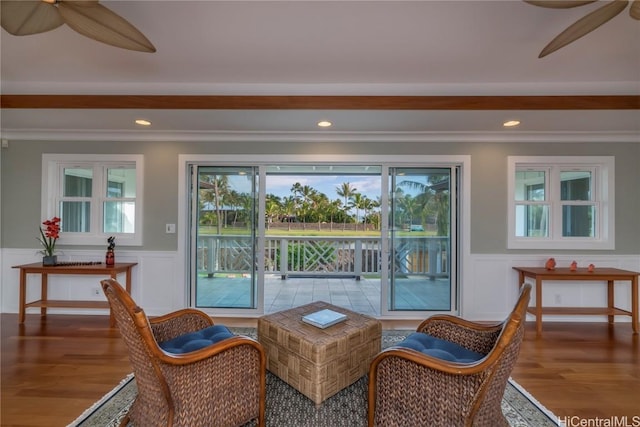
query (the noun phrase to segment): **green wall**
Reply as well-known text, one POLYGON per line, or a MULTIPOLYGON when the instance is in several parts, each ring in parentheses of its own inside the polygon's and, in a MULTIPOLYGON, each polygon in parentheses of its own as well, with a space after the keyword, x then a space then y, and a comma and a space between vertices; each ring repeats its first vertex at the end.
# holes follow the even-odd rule
POLYGON ((516 252, 506 250, 507 232, 507 155, 524 156, 615 156, 616 202, 616 250, 601 253, 640 254, 640 143, 552 143, 422 142, 235 142, 101 142, 11 141, 8 148, 2 149, 1 164, 1 211, 2 230, 0 244, 3 248, 39 248, 37 240, 40 217, 40 199, 42 153, 143 154, 145 167, 144 198, 144 251, 173 251, 177 249, 177 234, 164 234, 165 223, 177 223, 178 211, 178 155, 183 154, 251 154, 256 156, 284 154, 363 155, 471 155, 471 253, 482 254, 516 252))

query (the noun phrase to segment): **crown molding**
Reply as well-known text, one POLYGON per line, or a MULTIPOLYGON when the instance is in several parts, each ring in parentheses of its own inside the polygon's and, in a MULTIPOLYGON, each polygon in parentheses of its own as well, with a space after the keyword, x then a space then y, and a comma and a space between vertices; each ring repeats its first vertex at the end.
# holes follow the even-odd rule
POLYGON ((156 132, 136 131, 37 130, 37 131, 8 130, 2 132, 1 139, 9 141, 49 141, 53 143, 61 141, 104 142, 185 142, 275 142, 308 143, 337 142, 345 143, 354 142, 381 142, 390 143, 413 142, 436 143, 442 142, 513 143, 525 142, 530 143, 640 143, 640 134, 636 132, 261 132, 218 132, 160 131, 156 132))

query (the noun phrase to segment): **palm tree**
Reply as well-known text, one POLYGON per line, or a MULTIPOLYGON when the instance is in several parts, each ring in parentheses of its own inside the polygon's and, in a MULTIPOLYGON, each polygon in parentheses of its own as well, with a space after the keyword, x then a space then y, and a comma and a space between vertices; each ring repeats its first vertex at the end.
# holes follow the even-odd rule
POLYGON ((277 196, 272 194, 267 194, 265 202, 265 214, 267 219, 267 223, 266 225, 268 230, 273 221, 278 215, 281 211, 282 207, 281 199, 277 196))
POLYGON ((221 210, 222 204, 222 199, 229 191, 228 175, 201 175, 201 182, 200 186, 205 189, 201 191, 201 197, 203 201, 211 202, 214 204, 214 208, 216 215, 216 220, 217 234, 221 234, 222 214, 221 210), (214 192, 210 192, 212 188, 214 192))
MULTIPOLYGON (((380 230, 381 216, 381 210, 377 209, 372 217, 372 220, 375 220, 375 224, 376 230, 380 230)), ((372 209, 380 208, 382 204, 381 197, 377 196, 375 201, 372 201, 372 209)))
POLYGON ((254 209, 254 198, 248 193, 240 193, 238 201, 239 205, 242 209, 243 215, 243 219, 245 223, 245 227, 250 230, 253 226, 254 219, 251 213, 255 212, 254 209))
POLYGON ((298 210, 301 208, 302 204, 302 198, 301 194, 302 190, 302 184, 299 182, 295 182, 292 186, 290 190, 292 194, 292 200, 294 201, 295 211, 296 216, 298 217, 298 210))
POLYGON ((328 216, 330 203, 328 198, 323 192, 316 191, 311 195, 312 211, 313 217, 312 219, 316 221, 318 225, 318 231, 322 230, 321 229, 321 224, 326 218, 328 216))
POLYGON ((300 212, 300 216, 303 222, 303 228, 306 229, 306 223, 308 212, 309 212, 313 202, 313 196, 318 192, 309 185, 303 185, 297 182, 291 187, 291 191, 296 202, 296 210, 300 212))
POLYGON ((438 175, 428 175, 427 180, 428 184, 412 181, 402 181, 399 185, 416 189, 421 192, 415 199, 419 199, 423 216, 435 216, 437 228, 437 234, 440 236, 449 236, 449 191, 448 187, 449 177, 445 175, 436 174, 438 175))
POLYGON ((364 211, 363 221, 364 227, 365 232, 366 230, 367 219, 369 211, 373 209, 374 205, 374 201, 365 196, 364 196, 362 200, 362 202, 361 206, 364 211))
POLYGON ((288 229, 289 232, 291 229, 291 219, 294 215, 296 210, 296 203, 294 197, 290 196, 291 197, 285 197, 282 201, 281 208, 282 206, 282 211, 287 219, 288 229))
POLYGON ((343 232, 346 227, 347 212, 349 208, 348 199, 358 190, 348 182, 343 182, 340 187, 336 187, 336 193, 340 196, 344 198, 344 202, 343 206, 345 211, 343 226, 343 232))
POLYGON ((337 215, 338 214, 342 212, 341 206, 343 202, 339 199, 335 199, 328 204, 327 208, 330 220, 330 230, 333 231, 333 227, 334 219, 337 215))
POLYGON ((302 210, 303 224, 303 228, 306 229, 306 223, 310 212, 314 207, 314 197, 317 191, 308 185, 304 185, 299 189, 299 193, 302 200, 302 210))
MULTIPOLYGON (((242 195, 235 190, 230 190, 224 195, 223 200, 224 204, 228 207, 233 209, 234 212, 233 223, 234 224, 238 222, 238 218, 239 208, 242 204, 242 195)), ((227 228, 228 224, 227 211, 225 211, 224 227, 227 228)))
POLYGON ((409 223, 409 225, 413 224, 413 219, 417 205, 417 200, 408 194, 404 194, 402 197, 397 199, 397 203, 403 214, 403 215, 400 219, 400 224, 396 224, 401 226, 407 222, 409 223))
POLYGON ((364 196, 360 193, 355 193, 351 195, 350 200, 350 206, 356 209, 356 220, 355 229, 357 232, 357 225, 359 221, 359 214, 360 208, 361 210, 363 206, 364 196))

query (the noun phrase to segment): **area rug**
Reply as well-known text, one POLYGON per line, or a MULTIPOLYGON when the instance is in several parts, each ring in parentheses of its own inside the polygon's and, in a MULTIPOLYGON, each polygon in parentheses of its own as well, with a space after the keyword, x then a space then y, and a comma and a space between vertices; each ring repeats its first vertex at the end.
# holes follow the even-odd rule
MULTIPOLYGON (((272 427, 352 427, 367 426, 367 390, 368 380, 366 376, 327 400, 318 407, 309 399, 274 375, 267 373, 266 425, 272 427)), ((130 374, 122 382, 67 427, 117 427, 135 398, 137 391, 134 375, 130 374)), ((557 418, 510 378, 502 402, 502 410, 511 427, 537 427, 558 426, 557 418)), ((383 349, 403 340, 408 331, 383 331, 383 349)), ((233 328, 236 333, 255 337, 255 328, 233 328)))

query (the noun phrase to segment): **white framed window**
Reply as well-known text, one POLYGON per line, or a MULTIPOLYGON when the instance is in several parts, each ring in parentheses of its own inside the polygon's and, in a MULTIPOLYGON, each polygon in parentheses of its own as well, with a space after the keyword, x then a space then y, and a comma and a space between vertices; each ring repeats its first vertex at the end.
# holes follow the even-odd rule
POLYGON ((549 157, 543 156, 539 157, 509 156, 508 161, 508 198, 509 202, 508 225, 508 249, 588 249, 592 250, 615 249, 615 236, 614 232, 615 212, 614 157, 591 157, 583 156, 549 157))
POLYGON ((108 236, 116 236, 116 245, 131 246, 142 246, 143 155, 95 155, 43 154, 42 175, 42 219, 49 219, 55 216, 61 218, 60 244, 91 245, 106 245, 108 236))

